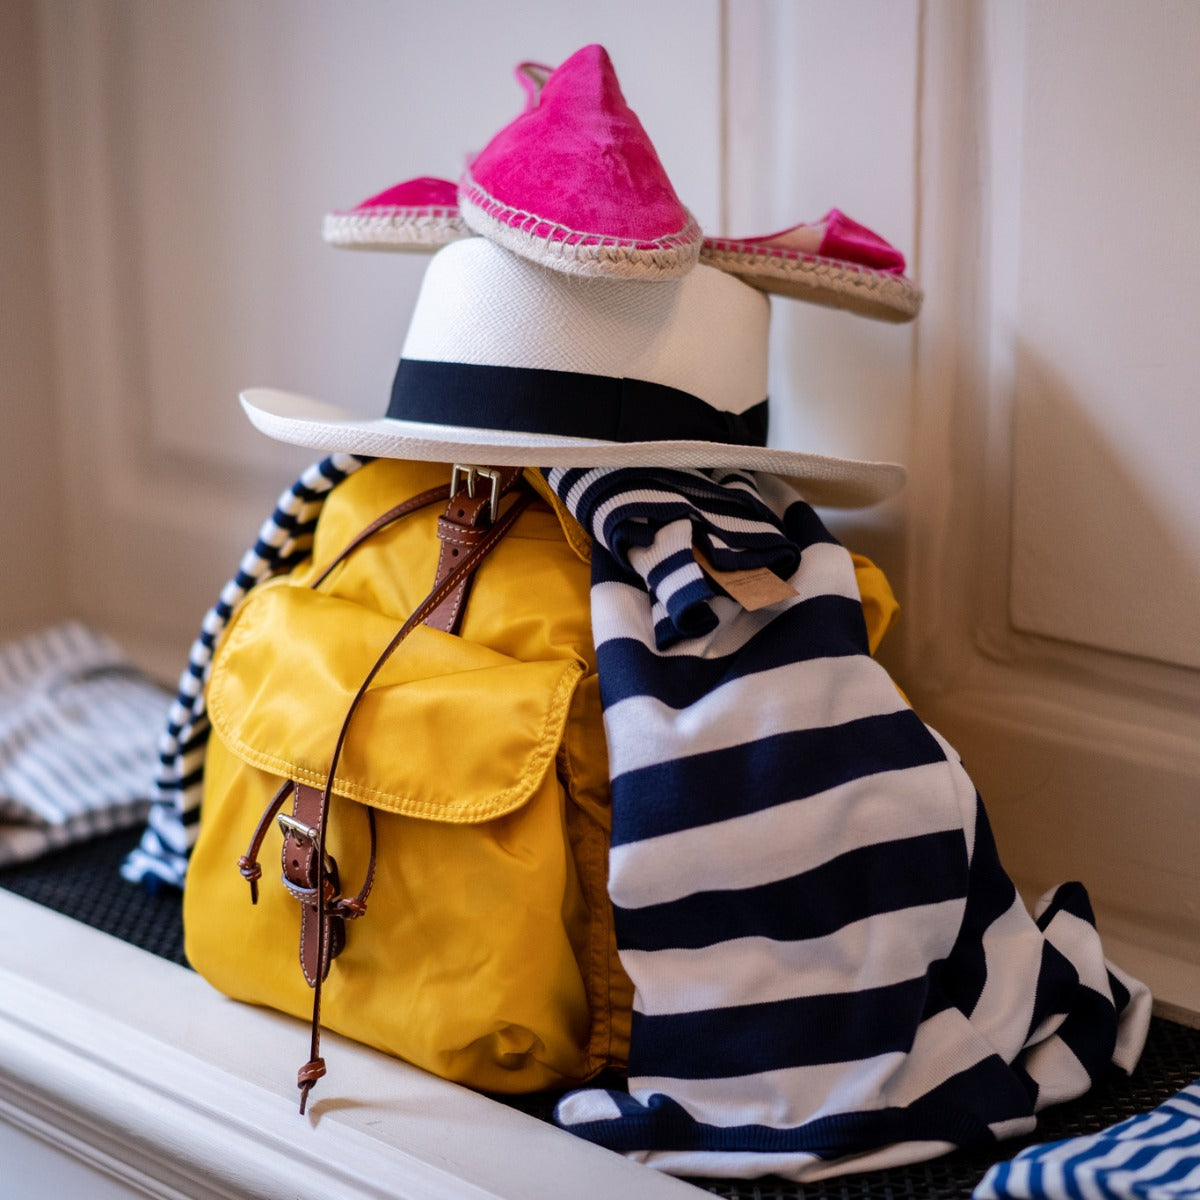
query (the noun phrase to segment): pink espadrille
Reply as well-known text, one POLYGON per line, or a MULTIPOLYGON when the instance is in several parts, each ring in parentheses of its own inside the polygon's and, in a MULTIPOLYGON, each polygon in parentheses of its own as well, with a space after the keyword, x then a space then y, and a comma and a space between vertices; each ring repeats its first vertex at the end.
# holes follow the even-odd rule
POLYGON ((579 50, 557 69, 532 61, 519 63, 513 72, 526 97, 523 111, 470 163, 460 184, 429 177, 408 180, 325 219, 324 240, 338 246, 431 252, 475 232, 540 264, 572 274, 665 279, 685 273, 699 259, 761 290, 896 323, 912 320, 921 308, 922 292, 905 274, 905 256, 877 234, 834 208, 817 222, 799 224, 773 234, 742 238, 704 237, 674 191, 641 124, 625 102, 607 53, 596 44, 579 50))
MULTIPOLYGON (((896 323, 906 322, 917 316, 923 299, 920 289, 905 275, 906 261, 899 249, 834 208, 819 222, 799 224, 779 233, 745 238, 704 237, 699 259, 763 291, 896 323)), ((458 213, 455 183, 425 178, 401 183, 347 211, 331 213, 325 218, 325 241, 340 247, 429 252, 474 233, 458 213), (437 209, 419 203, 420 195, 435 196, 444 202, 437 209)))
POLYGON ((419 177, 395 185, 363 201, 351 209, 328 213, 323 222, 323 238, 328 243, 340 247, 430 252, 472 233, 459 214, 456 185, 451 181, 430 177, 419 177))
POLYGON ((820 221, 795 226, 775 234, 745 238, 705 238, 701 250, 701 261, 737 276, 758 289, 897 323, 912 320, 919 312, 923 293, 905 275, 905 257, 885 240, 836 209, 831 209, 820 221))
POLYGON ((677 277, 689 271, 697 262, 701 238, 699 226, 677 196, 640 121, 625 101, 607 52, 595 44, 577 51, 541 82, 538 65, 525 63, 529 103, 525 111, 506 127, 470 162, 458 186, 460 214, 471 229, 516 253, 548 267, 571 274, 648 279, 677 277))

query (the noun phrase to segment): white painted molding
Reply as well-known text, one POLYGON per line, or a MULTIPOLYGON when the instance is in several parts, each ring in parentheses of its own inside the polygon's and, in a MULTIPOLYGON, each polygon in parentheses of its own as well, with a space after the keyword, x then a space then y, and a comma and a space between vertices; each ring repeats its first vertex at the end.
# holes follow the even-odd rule
POLYGON ((316 1200, 393 1200, 396 1196, 425 1200, 558 1200, 567 1195, 584 1200, 697 1196, 697 1189, 567 1135, 552 1126, 333 1035, 326 1038, 328 1071, 303 1118, 298 1113, 292 1072, 307 1053, 307 1029, 295 1020, 226 1000, 195 974, 1 890, 0 921, 8 932, 0 953, 0 1120, 144 1194, 171 1200, 204 1197, 316 1200))

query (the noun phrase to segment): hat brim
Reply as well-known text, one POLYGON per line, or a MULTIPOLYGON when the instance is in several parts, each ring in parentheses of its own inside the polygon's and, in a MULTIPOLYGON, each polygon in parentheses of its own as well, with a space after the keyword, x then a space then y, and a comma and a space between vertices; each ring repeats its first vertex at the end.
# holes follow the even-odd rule
POLYGON ((734 468, 778 475, 792 484, 811 504, 836 508, 865 508, 899 493, 907 477, 903 466, 893 463, 866 461, 771 448, 701 441, 616 442, 425 423, 389 418, 363 418, 313 398, 271 388, 253 388, 240 393, 240 402, 254 427, 276 440, 322 452, 340 451, 364 456, 500 466, 565 467, 630 466, 682 468, 734 468))

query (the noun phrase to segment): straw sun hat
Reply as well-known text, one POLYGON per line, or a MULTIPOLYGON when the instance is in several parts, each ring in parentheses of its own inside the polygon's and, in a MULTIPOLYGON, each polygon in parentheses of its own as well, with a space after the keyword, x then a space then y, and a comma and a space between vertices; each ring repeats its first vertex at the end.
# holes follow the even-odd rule
POLYGON ((914 316, 921 295, 903 276, 903 258, 878 237, 834 210, 822 222, 759 239, 706 240, 673 189, 637 117, 625 103, 606 52, 595 46, 581 50, 555 71, 527 63, 517 70, 529 96, 525 111, 472 160, 458 187, 432 177, 409 181, 326 220, 325 238, 336 245, 433 252, 409 327, 385 417, 367 418, 307 397, 261 387, 242 392, 242 403, 254 426, 273 438, 314 449, 383 457, 494 465, 736 468, 780 474, 814 504, 854 508, 880 502, 903 487, 903 467, 766 447, 768 291, 795 296, 898 320, 914 316), (897 317, 901 293, 912 311, 897 317))

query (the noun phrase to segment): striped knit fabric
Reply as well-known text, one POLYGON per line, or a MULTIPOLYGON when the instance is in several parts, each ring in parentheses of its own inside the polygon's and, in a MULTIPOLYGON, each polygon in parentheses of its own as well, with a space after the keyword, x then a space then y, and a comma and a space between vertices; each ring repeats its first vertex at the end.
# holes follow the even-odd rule
POLYGON ((1188 1087, 1152 1111, 1138 1115, 1099 1134, 1028 1148, 1012 1161, 994 1165, 974 1192, 975 1200, 1183 1200, 1200 1196, 1200 1082, 1188 1087))
POLYGON ((913 714, 884 670, 870 658, 851 559, 810 508, 776 478, 730 473, 554 470, 549 483, 594 538, 592 613, 611 766, 613 827, 609 886, 621 958, 636 987, 628 1092, 591 1089, 566 1095, 555 1114, 565 1128, 663 1170, 686 1175, 750 1177, 772 1173, 798 1180, 898 1164, 1030 1131, 1040 1108, 1082 1093, 1110 1062, 1133 1068, 1150 1019, 1147 989, 1104 961, 1085 892, 1077 883, 1060 886, 1030 917, 1000 864, 976 791, 952 749, 913 714), (751 613, 717 590, 695 563, 693 545, 720 571, 766 567, 788 579, 796 597, 751 613))
POLYGON ((216 604, 205 614, 200 633, 193 644, 158 744, 154 802, 141 841, 122 864, 122 876, 152 889, 163 884, 183 887, 190 850, 196 838, 202 792, 202 770, 210 727, 205 708, 204 690, 215 646, 237 603, 259 582, 293 568, 310 553, 318 515, 328 491, 369 460, 346 454, 334 454, 308 468, 280 497, 270 518, 263 524, 254 545, 245 553, 233 578, 226 583, 216 604))
POLYGON ((0 646, 0 867, 34 858, 50 850, 144 821, 149 805, 155 741, 169 695, 136 671, 114 642, 76 622, 66 622, 0 646))

